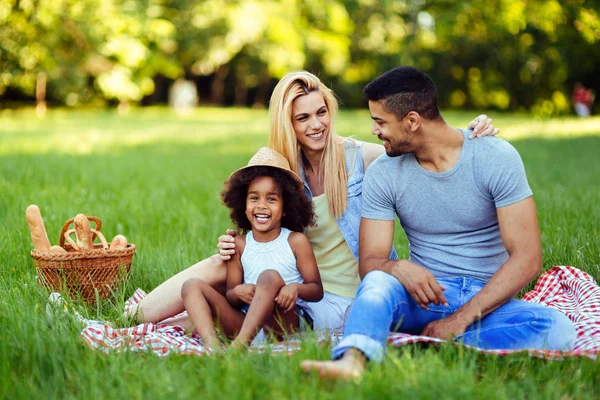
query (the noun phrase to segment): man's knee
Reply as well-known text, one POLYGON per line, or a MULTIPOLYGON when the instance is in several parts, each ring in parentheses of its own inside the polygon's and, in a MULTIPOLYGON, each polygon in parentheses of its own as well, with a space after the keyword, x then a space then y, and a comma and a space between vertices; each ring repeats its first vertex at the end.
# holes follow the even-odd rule
POLYGON ((257 286, 277 286, 281 287, 285 285, 284 281, 280 274, 275 270, 270 269, 262 272, 259 276, 257 280, 257 286))
POLYGON ((208 285, 204 280, 197 278, 190 278, 185 281, 182 286, 181 292, 181 296, 184 300, 187 296, 201 292, 203 287, 208 285))
POLYGON ((364 278, 359 287, 357 292, 356 301, 360 299, 360 303, 367 304, 371 307, 377 308, 382 306, 394 308, 398 301, 405 301, 406 291, 396 278, 382 271, 377 270, 368 273, 364 278))
POLYGON ((565 314, 553 308, 537 304, 530 304, 528 309, 521 313, 516 318, 526 318, 531 313, 532 318, 526 323, 530 327, 529 338, 534 341, 536 347, 552 350, 569 350, 573 348, 577 335, 574 325, 565 314))
POLYGON ((389 274, 379 270, 375 270, 370 272, 366 274, 361 283, 358 290, 358 293, 363 292, 368 292, 385 293, 391 290, 397 289, 402 286, 396 278, 389 274))
POLYGON ((551 321, 547 341, 547 348, 553 350, 569 350, 573 349, 577 336, 576 330, 571 320, 564 314, 554 309, 549 309, 546 317, 551 321))

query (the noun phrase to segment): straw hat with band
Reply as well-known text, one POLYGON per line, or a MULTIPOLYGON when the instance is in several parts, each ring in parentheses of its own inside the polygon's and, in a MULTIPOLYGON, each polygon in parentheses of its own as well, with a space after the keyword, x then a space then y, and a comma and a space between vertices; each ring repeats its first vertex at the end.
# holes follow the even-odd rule
POLYGON ((261 166, 277 168, 286 172, 298 183, 300 187, 304 186, 302 179, 295 173, 291 169, 289 163, 286 158, 271 148, 265 147, 261 147, 248 162, 247 166, 238 169, 230 175, 230 179, 241 171, 248 168, 259 166, 261 166))

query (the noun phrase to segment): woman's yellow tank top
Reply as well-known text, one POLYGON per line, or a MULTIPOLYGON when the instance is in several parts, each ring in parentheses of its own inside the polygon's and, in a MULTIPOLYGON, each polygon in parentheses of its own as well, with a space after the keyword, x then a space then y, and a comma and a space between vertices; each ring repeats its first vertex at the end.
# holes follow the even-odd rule
POLYGON ((358 263, 346 242, 334 218, 329 214, 326 193, 312 198, 317 226, 307 228, 306 234, 313 248, 323 285, 324 290, 343 296, 354 298, 360 281, 358 270, 358 263))

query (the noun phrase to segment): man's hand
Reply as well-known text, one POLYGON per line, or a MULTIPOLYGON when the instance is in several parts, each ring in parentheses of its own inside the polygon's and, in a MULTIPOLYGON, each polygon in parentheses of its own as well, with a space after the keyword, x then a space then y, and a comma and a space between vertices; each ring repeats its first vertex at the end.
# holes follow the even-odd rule
POLYGON ((298 290, 299 288, 297 283, 291 283, 281 288, 276 298, 275 297, 275 302, 282 308, 283 308, 286 313, 294 308, 295 305, 298 298, 298 290))
POLYGON ((467 324, 454 314, 446 318, 429 323, 424 329, 421 335, 446 340, 451 340, 455 337, 464 333, 469 324, 467 324))
POLYGON ((403 286, 407 291, 423 309, 428 309, 428 304, 442 305, 448 305, 447 301, 442 291, 446 289, 439 284, 433 275, 427 269, 405 260, 400 260, 392 269, 391 273, 403 286))
POLYGON ((233 289, 234 291, 236 296, 242 301, 248 304, 250 304, 252 301, 255 293, 256 285, 248 284, 240 284, 242 285, 238 285, 233 289))

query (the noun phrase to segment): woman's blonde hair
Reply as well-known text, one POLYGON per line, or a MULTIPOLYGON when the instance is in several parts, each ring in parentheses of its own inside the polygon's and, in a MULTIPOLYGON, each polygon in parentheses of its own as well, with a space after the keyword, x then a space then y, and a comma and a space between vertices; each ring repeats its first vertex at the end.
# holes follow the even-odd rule
POLYGON ((334 121, 338 108, 338 103, 332 91, 328 88, 314 75, 304 70, 287 74, 279 81, 272 94, 269 107, 270 121, 269 147, 280 153, 289 161, 291 169, 300 176, 300 166, 303 161, 302 153, 292 123, 292 111, 293 101, 301 96, 307 95, 312 92, 317 92, 322 95, 331 118, 328 136, 321 159, 324 175, 323 179, 324 191, 327 195, 329 212, 336 218, 340 218, 347 208, 347 183, 348 179, 342 138, 337 135, 334 128, 334 121))

